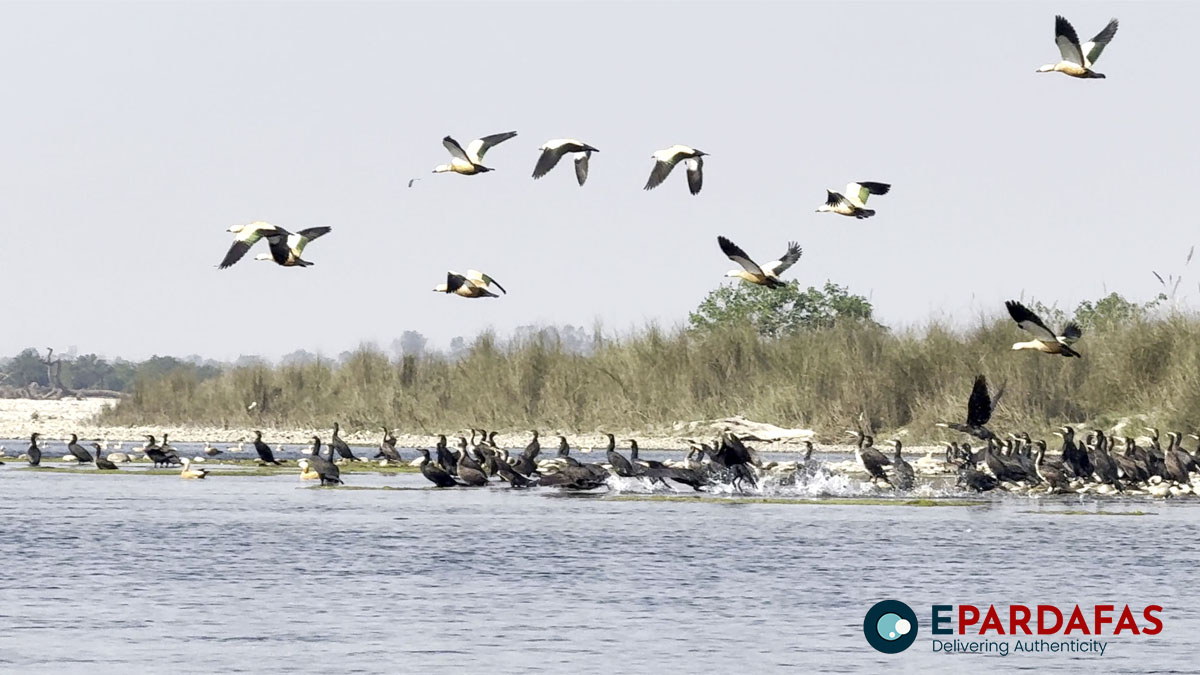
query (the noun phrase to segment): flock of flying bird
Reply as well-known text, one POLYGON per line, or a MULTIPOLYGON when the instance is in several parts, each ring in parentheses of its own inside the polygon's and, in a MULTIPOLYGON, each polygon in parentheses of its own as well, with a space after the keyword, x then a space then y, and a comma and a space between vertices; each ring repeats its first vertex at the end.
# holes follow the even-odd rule
MULTIPOLYGON (((261 239, 267 239, 269 252, 255 256, 259 260, 270 260, 283 267, 307 267, 313 264, 301 257, 306 246, 331 231, 331 227, 312 227, 293 233, 277 225, 257 221, 244 225, 236 225, 229 228, 236 238, 218 268, 225 269, 235 264, 261 239)), ((1092 67, 1118 31, 1118 21, 1113 19, 1087 43, 1081 43, 1072 25, 1063 16, 1055 16, 1055 39, 1061 58, 1058 62, 1041 66, 1036 72, 1058 72, 1081 79, 1105 78, 1092 67)), ((465 148, 451 136, 445 136, 441 142, 450 155, 449 163, 437 165, 432 172, 472 176, 495 170, 483 163, 486 156, 495 147, 517 136, 517 132, 511 131, 481 137, 470 141, 465 148)), ((687 145, 677 144, 652 153, 653 165, 643 189, 652 190, 663 184, 678 164, 685 164, 689 193, 696 195, 702 190, 704 159, 708 153, 687 145)), ((723 253, 743 267, 725 275, 740 278, 748 282, 773 287, 783 286, 778 276, 797 261, 802 250, 792 242, 783 257, 766 265, 758 265, 726 237, 718 240, 723 253)), ((591 156, 600 149, 577 139, 561 138, 550 140, 541 145, 532 176, 535 180, 546 176, 567 155, 573 156, 577 183, 582 187, 587 181, 591 156)), ((873 216, 876 212, 866 206, 869 196, 889 194, 891 186, 882 182, 860 181, 847 184, 843 192, 826 190, 826 200, 815 210, 863 219, 873 216)), ((494 298, 500 296, 489 289, 493 286, 503 294, 507 292, 489 275, 469 269, 466 274, 449 271, 445 282, 434 286, 434 291, 469 298, 494 298)), ((408 182, 410 189, 418 178, 408 182)))
MULTIPOLYGON (((1122 491, 1142 486, 1152 491, 1189 491, 1189 474, 1198 469, 1197 458, 1180 447, 1183 434, 1170 432, 1168 447, 1161 447, 1155 430, 1149 447, 1138 446, 1133 438, 1121 438, 1123 453, 1112 452, 1115 442, 1096 429, 1080 444, 1069 426, 1057 432, 1063 439, 1061 464, 1045 456, 1046 443, 1020 433, 1002 441, 986 426, 1004 390, 992 395, 982 374, 974 382, 965 421, 940 425, 970 435, 985 443, 976 451, 966 443, 948 445, 943 466, 957 468, 960 483, 974 490, 1043 485, 1052 490, 1087 489, 1094 484, 1122 491)), ((581 463, 570 456, 567 440, 561 436, 556 457, 539 461, 540 445, 536 431, 533 440, 515 459, 495 444, 495 434, 484 433, 477 443, 473 429, 471 442, 460 436, 457 452, 449 448, 443 435, 434 450, 421 450, 421 472, 438 487, 484 485, 494 475, 519 488, 535 484, 586 489, 603 485, 610 473, 664 483, 670 481, 698 489, 724 476, 737 487, 754 482, 764 469, 753 450, 727 430, 711 444, 690 442, 693 449, 682 463, 642 462, 635 441, 631 441, 631 460, 616 452, 613 436, 608 434, 607 465, 581 463)), ((313 227, 293 232, 262 221, 228 228, 236 237, 218 268, 234 266, 260 239, 268 241, 268 252, 255 257, 285 267, 311 267, 302 256, 308 244, 332 231, 330 227, 313 227)), ((1058 72, 1081 79, 1105 78, 1092 67, 1119 28, 1114 18, 1090 42, 1082 43, 1066 18, 1055 16, 1055 38, 1062 60, 1038 68, 1036 72, 1058 72)), ((1073 346, 1083 333, 1073 322, 1056 332, 1023 304, 1011 300, 1005 304, 1011 318, 1034 339, 1014 344, 1012 348, 1080 358, 1073 346)), ((760 265, 729 238, 718 236, 720 250, 740 267, 724 275, 773 289, 787 285, 779 277, 799 260, 803 249, 793 241, 778 259, 760 265)), ((871 435, 857 431, 856 460, 875 482, 886 482, 900 489, 912 488, 914 471, 902 456, 898 439, 891 459, 873 447, 871 435), (893 466, 891 477, 884 467, 893 466)), ((653 165, 643 189, 652 190, 665 182, 677 164, 684 163, 690 194, 702 191, 705 152, 686 145, 675 145, 652 153, 653 165)), ((442 140, 451 160, 432 171, 470 176, 494 170, 482 163, 491 149, 517 136, 514 131, 472 139, 465 148, 449 135, 442 140)), ((866 206, 869 197, 889 194, 890 184, 863 180, 848 184, 843 192, 829 190, 817 211, 864 219, 876 214, 866 206)), ((531 177, 538 180, 551 172, 566 155, 573 157, 576 181, 584 186, 595 146, 575 139, 553 139, 542 145, 531 177)), ((323 451, 318 436, 301 464, 303 475, 327 483, 341 483, 336 459, 356 460, 335 427, 330 443, 323 451)), ((452 271, 433 291, 470 298, 497 297, 507 291, 488 274, 469 269, 464 275, 452 271)), ((141 450, 157 465, 181 465, 184 478, 203 478, 206 473, 172 451, 164 433, 161 447, 152 436, 141 450)), ((106 470, 117 469, 114 463, 100 456, 100 445, 93 442, 94 458, 72 436, 67 446, 73 457, 106 470)), ((400 462, 394 439, 386 429, 378 457, 400 462)), ((278 464, 258 431, 253 443, 262 462, 278 464)), ((28 456, 31 464, 39 463, 38 434, 33 435, 28 456)), ((800 473, 810 462, 785 463, 785 469, 800 473)))

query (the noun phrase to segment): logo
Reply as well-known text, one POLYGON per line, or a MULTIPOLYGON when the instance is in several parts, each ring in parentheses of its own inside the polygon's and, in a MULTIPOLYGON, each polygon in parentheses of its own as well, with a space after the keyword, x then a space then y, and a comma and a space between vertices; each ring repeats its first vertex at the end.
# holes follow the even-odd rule
POLYGON ((871 607, 864 618, 863 630, 869 644, 879 652, 893 654, 904 651, 914 643, 917 631, 917 622, 915 613, 907 604, 894 600, 884 600, 871 607))

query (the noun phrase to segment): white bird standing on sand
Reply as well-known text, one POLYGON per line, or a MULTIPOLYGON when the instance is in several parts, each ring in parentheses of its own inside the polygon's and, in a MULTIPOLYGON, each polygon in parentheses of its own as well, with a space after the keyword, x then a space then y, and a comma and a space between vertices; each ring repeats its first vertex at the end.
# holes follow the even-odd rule
POLYGON ((1006 301, 1005 305, 1011 317, 1021 329, 1032 334, 1036 338, 1031 341, 1014 343, 1011 350, 1035 350, 1050 354, 1082 358, 1071 346, 1082 336, 1082 331, 1076 322, 1070 322, 1064 327, 1061 335, 1054 333, 1037 315, 1017 301, 1006 301))
POLYGON ((483 158, 489 149, 500 143, 516 136, 516 131, 485 136, 471 141, 465 150, 456 140, 449 136, 443 137, 443 145, 449 152, 452 158, 450 164, 439 165, 432 171, 436 173, 454 172, 463 175, 473 175, 494 170, 482 165, 483 158))
POLYGON ((593 146, 574 139, 553 139, 540 146, 541 154, 536 164, 532 175, 533 179, 539 179, 553 169, 564 155, 568 153, 575 153, 575 171, 578 184, 582 187, 587 180, 589 159, 592 152, 599 152, 593 146))
POLYGON ((876 212, 865 207, 869 195, 886 195, 890 190, 891 184, 863 181, 849 183, 845 189, 845 194, 827 190, 827 200, 815 211, 820 212, 830 212, 842 215, 863 219, 873 216, 876 212))
POLYGON ((686 160, 688 185, 692 195, 696 195, 701 191, 703 180, 703 159, 708 153, 683 145, 674 145, 668 148, 654 152, 652 156, 655 163, 644 189, 651 190, 662 184, 678 162, 686 160))
POLYGON ((761 266, 756 263, 739 247, 731 241, 723 236, 718 236, 718 242, 724 254, 743 268, 729 271, 724 276, 739 278, 747 282, 772 288, 784 287, 786 283, 781 281, 777 276, 797 262, 802 254, 802 250, 796 242, 789 242, 787 250, 781 258, 761 266))
POLYGON ((1062 58, 1060 62, 1041 66, 1036 72, 1060 72, 1073 77, 1085 79, 1104 79, 1106 75, 1092 71, 1092 66, 1115 35, 1119 26, 1118 20, 1114 18, 1088 43, 1081 45, 1075 29, 1065 18, 1060 15, 1055 17, 1055 40, 1062 58))
POLYGON ((332 228, 325 226, 302 229, 297 233, 291 233, 281 228, 276 228, 275 232, 263 234, 268 240, 270 253, 256 255, 256 260, 268 260, 285 267, 306 267, 314 264, 300 258, 308 243, 330 232, 332 228))
POLYGON ((240 260, 251 247, 266 235, 279 232, 281 229, 269 223, 259 221, 244 225, 233 225, 226 230, 237 235, 234 242, 231 246, 222 262, 218 265, 218 269, 226 269, 240 260))
POLYGON ((464 276, 452 271, 447 272, 447 282, 435 286, 434 291, 448 294, 452 293, 467 298, 500 297, 488 289, 489 285, 493 285, 506 295, 506 291, 501 285, 488 275, 476 270, 468 270, 464 276))

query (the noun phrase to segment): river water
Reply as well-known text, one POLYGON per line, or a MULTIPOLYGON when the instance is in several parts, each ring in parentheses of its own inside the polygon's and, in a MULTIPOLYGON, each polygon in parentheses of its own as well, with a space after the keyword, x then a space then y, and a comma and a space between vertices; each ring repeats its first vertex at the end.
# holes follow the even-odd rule
POLYGON ((719 498, 698 502, 618 501, 595 496, 564 496, 549 489, 431 490, 420 475, 349 474, 352 489, 315 489, 293 476, 215 477, 187 482, 172 476, 110 476, 22 470, 11 458, 0 477, 0 672, 502 673, 969 672, 1018 669, 1035 672, 1196 672, 1199 590, 1200 500, 1133 500, 997 496, 973 506, 746 504, 719 498), (933 653, 928 621, 931 604, 1162 604, 1164 629, 1158 636, 1107 637, 1106 655, 949 655, 933 653), (919 615, 917 643, 898 656, 877 653, 864 641, 862 618, 873 603, 889 597, 907 602, 919 615), (1062 511, 1143 512, 1143 516, 1067 515, 1062 511))

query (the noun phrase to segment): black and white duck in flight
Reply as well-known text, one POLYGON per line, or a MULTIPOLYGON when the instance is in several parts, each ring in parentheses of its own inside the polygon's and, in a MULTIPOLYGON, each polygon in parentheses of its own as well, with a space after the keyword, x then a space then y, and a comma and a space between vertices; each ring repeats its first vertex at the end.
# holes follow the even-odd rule
POLYGON ((1060 72, 1073 77, 1085 79, 1104 79, 1105 75, 1091 69, 1105 48, 1115 35, 1119 26, 1118 20, 1114 18, 1090 41, 1081 45, 1075 29, 1065 18, 1060 15, 1055 17, 1055 40, 1062 58, 1060 62, 1041 66, 1036 72, 1060 72))
POLYGON ((595 147, 574 139, 553 139, 540 146, 541 154, 536 164, 532 176, 536 180, 544 176, 554 168, 563 156, 569 153, 574 154, 575 172, 579 186, 583 186, 587 179, 589 162, 591 153, 599 151, 595 147))
POLYGON ((473 175, 493 170, 481 164, 485 155, 493 146, 517 136, 517 131, 495 134, 470 141, 465 150, 456 140, 449 136, 443 137, 443 145, 451 155, 451 163, 439 165, 432 172, 441 173, 451 172, 463 175, 473 175))
POLYGON ((300 258, 308 243, 330 232, 332 228, 325 226, 303 229, 296 233, 291 233, 281 228, 276 228, 275 232, 265 235, 268 241, 270 252, 257 255, 255 260, 268 260, 285 267, 306 267, 314 264, 300 258))
POLYGON ((245 225, 236 225, 229 227, 227 231, 236 234, 235 240, 222 261, 218 266, 219 269, 226 269, 240 260, 251 247, 266 235, 276 233, 281 230, 274 225, 259 220, 245 225))
POLYGON ((497 282, 487 274, 474 270, 468 270, 464 276, 453 271, 447 272, 447 282, 435 286, 434 291, 449 294, 454 294, 467 298, 500 297, 488 289, 492 285, 506 295, 506 290, 497 282))
POLYGON ((1021 329, 1033 335, 1035 339, 1030 341, 1013 343, 1012 350, 1034 350, 1049 354, 1081 358, 1080 354, 1071 347, 1082 335, 1082 330, 1076 322, 1070 322, 1065 325, 1061 334, 1057 334, 1046 325, 1040 317, 1019 302, 1009 300, 1005 304, 1011 317, 1021 329))
POLYGON ((845 194, 827 190, 827 200, 815 211, 820 212, 829 212, 861 219, 868 218, 876 214, 874 210, 866 208, 867 199, 871 195, 886 195, 890 190, 890 184, 866 181, 849 183, 845 189, 845 194))
POLYGON ((654 152, 651 157, 656 161, 647 182, 643 190, 651 190, 662 184, 677 164, 682 161, 686 162, 688 186, 692 195, 698 194, 702 188, 703 178, 703 159, 708 153, 683 145, 674 145, 668 148, 654 152))
POLYGON ((789 242, 787 250, 783 256, 779 259, 760 266, 746 254, 743 250, 731 241, 723 236, 718 236, 718 244, 727 257, 740 265, 742 269, 728 271, 724 276, 739 278, 750 283, 775 288, 786 286, 786 283, 779 279, 779 275, 797 262, 802 254, 802 248, 795 242, 789 242))

